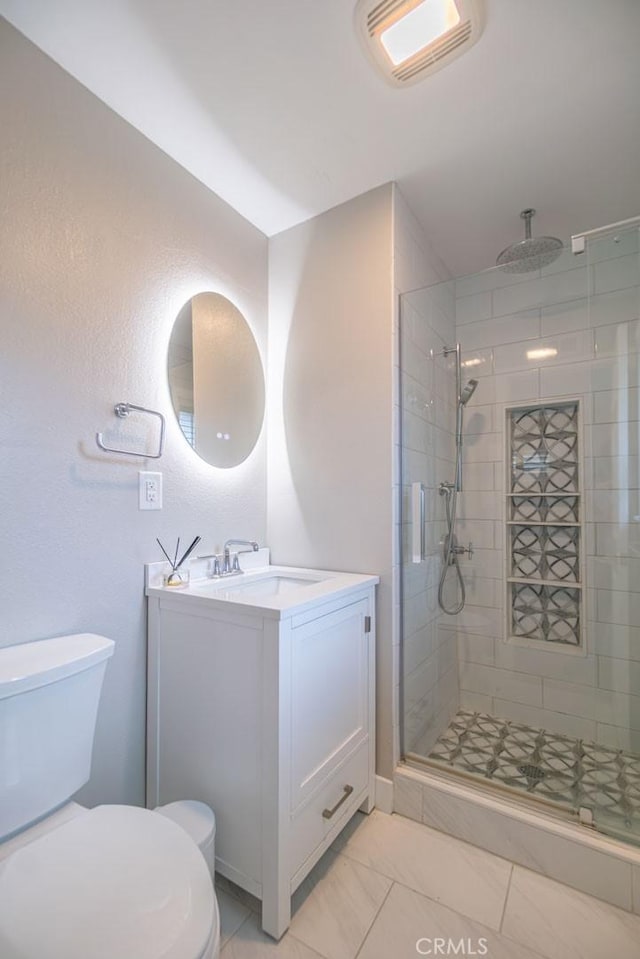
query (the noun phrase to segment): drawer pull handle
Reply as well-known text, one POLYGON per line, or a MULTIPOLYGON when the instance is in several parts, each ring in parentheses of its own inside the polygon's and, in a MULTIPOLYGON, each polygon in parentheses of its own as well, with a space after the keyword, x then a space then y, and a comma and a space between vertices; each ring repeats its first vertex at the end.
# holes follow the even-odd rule
POLYGON ((332 809, 324 809, 322 813, 323 818, 328 819, 332 818, 336 812, 352 793, 354 789, 354 787, 350 785, 345 785, 343 795, 332 809))

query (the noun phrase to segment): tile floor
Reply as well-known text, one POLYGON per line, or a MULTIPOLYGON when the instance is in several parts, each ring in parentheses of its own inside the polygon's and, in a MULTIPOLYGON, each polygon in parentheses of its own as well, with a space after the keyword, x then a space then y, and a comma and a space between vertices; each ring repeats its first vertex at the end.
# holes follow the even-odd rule
POLYGON ((294 896, 292 924, 278 944, 260 931, 257 901, 221 878, 217 887, 221 913, 222 959, 410 959, 420 955, 484 956, 491 959, 640 959, 640 918, 400 815, 387 815, 376 810, 368 817, 358 813, 294 896))
POLYGON ((576 811, 583 806, 593 811, 596 822, 612 823, 619 822, 619 828, 640 835, 640 757, 598 744, 476 712, 460 710, 434 745, 429 760, 547 800, 576 811))

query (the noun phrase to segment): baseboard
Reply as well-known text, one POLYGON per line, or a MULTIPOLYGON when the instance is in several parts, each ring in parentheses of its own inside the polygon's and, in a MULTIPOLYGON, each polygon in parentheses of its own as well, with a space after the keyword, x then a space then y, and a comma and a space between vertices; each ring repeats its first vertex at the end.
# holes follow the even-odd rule
POLYGON ((393 781, 380 776, 376 775, 375 780, 375 806, 381 811, 390 814, 393 812, 394 800, 394 785, 393 781))

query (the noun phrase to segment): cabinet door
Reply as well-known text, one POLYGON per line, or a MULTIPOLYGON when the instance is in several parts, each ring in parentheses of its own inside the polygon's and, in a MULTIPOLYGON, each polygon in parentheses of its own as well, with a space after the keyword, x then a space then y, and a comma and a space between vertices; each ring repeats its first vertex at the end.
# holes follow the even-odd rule
POLYGON ((365 618, 369 612, 367 599, 363 599, 292 629, 291 660, 291 782, 290 786, 291 810, 295 809, 323 783, 348 753, 368 737, 368 645, 370 634, 365 631, 365 618))

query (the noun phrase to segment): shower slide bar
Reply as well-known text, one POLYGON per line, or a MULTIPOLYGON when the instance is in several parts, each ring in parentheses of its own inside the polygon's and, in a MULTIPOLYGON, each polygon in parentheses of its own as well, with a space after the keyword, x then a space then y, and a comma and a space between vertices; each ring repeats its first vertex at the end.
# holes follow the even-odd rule
POLYGON ((585 252, 587 239, 600 237, 636 225, 640 226, 640 215, 577 234, 571 236, 571 246, 573 254, 580 254, 585 252))

